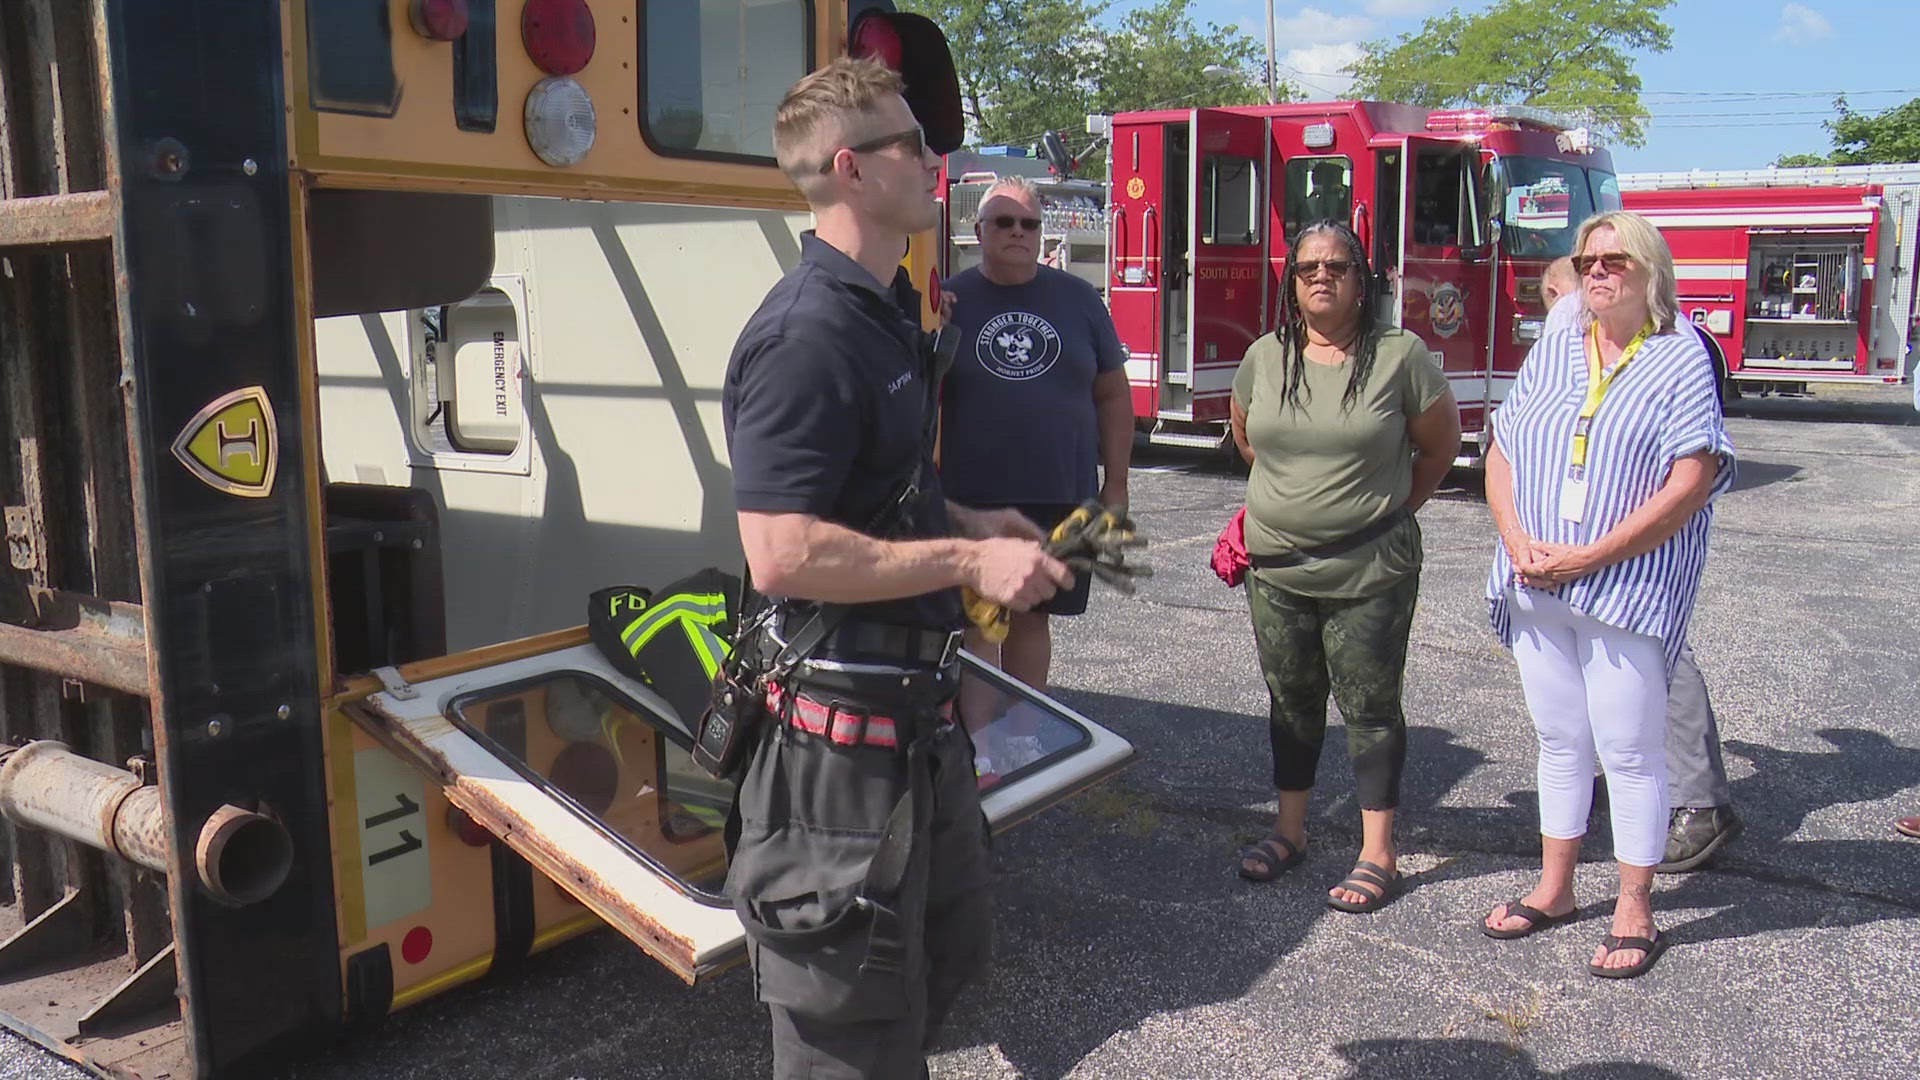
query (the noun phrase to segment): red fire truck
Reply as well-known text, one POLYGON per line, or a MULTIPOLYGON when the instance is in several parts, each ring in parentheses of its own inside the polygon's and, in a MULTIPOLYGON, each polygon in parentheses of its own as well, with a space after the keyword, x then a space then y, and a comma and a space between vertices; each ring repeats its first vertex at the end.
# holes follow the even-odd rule
POLYGON ((1730 386, 1763 392, 1804 392, 1814 382, 1901 383, 1908 377, 1906 355, 1916 313, 1914 253, 1920 219, 1920 164, 1750 171, 1628 174, 1619 178, 1626 206, 1651 218, 1662 230, 1674 253, 1682 314, 1714 334, 1728 357, 1730 386))
POLYGON ((1304 224, 1327 217, 1350 222, 1362 236, 1393 323, 1419 334, 1440 359, 1462 410, 1462 464, 1479 460, 1487 411, 1504 396, 1543 321, 1538 281, 1547 262, 1570 251, 1579 222, 1597 210, 1622 206, 1610 159, 1587 135, 1535 110, 1517 107, 1442 111, 1379 102, 1325 102, 1119 114, 1112 118, 1108 283, 1111 310, 1128 353, 1137 423, 1159 443, 1224 447, 1231 381, 1247 346, 1271 326, 1288 244, 1304 224))

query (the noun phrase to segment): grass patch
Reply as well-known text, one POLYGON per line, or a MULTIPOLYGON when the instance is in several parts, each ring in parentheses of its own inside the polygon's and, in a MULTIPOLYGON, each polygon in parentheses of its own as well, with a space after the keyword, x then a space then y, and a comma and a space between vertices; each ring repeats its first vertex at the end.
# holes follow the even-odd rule
POLYGON ((1116 825, 1129 836, 1143 838, 1153 835, 1161 826, 1161 816, 1145 793, 1110 783, 1104 783, 1094 787, 1070 804, 1075 811, 1116 825))
POLYGON ((1519 1051, 1526 1037, 1542 1015, 1544 1004, 1544 994, 1536 988, 1524 1004, 1497 1005, 1482 1001, 1475 1001, 1485 1019, 1501 1027, 1503 1041, 1512 1050, 1519 1051))

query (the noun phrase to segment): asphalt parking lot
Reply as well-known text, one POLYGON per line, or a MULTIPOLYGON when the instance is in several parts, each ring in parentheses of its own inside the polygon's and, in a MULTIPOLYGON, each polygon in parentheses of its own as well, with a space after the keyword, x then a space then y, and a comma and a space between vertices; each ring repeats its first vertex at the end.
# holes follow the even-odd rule
MULTIPOLYGON (((1511 661, 1487 629, 1482 591, 1493 538, 1474 478, 1457 475, 1421 516, 1428 555, 1409 666, 1407 708, 1413 729, 1400 836, 1408 887, 1395 903, 1370 917, 1327 910, 1323 894, 1351 865, 1359 829, 1340 732, 1332 732, 1313 807, 1310 858, 1278 883, 1254 886, 1234 876, 1232 852, 1272 821, 1263 700, 1242 593, 1224 589, 1205 567, 1215 533, 1242 497, 1243 481, 1197 456, 1143 452, 1132 479, 1134 508, 1158 575, 1132 600, 1097 591, 1093 612, 1062 627, 1055 654, 1058 696, 1136 743, 1142 756, 1134 769, 999 841, 999 965, 952 1016, 932 1072, 938 1078, 1627 1078, 1912 1077, 1920 1053, 1920 842, 1896 836, 1888 821, 1920 806, 1920 422, 1907 391, 1873 390, 1739 404, 1728 422, 1742 458, 1738 487, 1721 500, 1693 640, 1718 710, 1744 836, 1714 870, 1658 880, 1654 908, 1674 945, 1649 976, 1620 984, 1590 978, 1583 965, 1608 925, 1612 876, 1602 812, 1578 878, 1583 919, 1521 942, 1490 942, 1474 926, 1489 906, 1524 892, 1537 862, 1531 733, 1511 661)), ((689 990, 619 937, 603 931, 535 958, 518 976, 457 991, 399 1014, 377 1032, 287 1067, 284 1080, 517 1077, 540 1080, 765 1076, 767 1028, 739 971, 689 990)), ((70 1075, 21 1044, 0 1053, 0 1078, 70 1075)))

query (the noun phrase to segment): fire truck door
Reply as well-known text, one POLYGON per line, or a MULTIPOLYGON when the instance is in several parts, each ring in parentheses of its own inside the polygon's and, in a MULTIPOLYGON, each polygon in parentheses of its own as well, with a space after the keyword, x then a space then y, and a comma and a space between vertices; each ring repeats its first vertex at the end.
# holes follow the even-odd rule
MULTIPOLYGON (((1265 118, 1209 109, 1196 109, 1192 114, 1189 164, 1189 225, 1190 251, 1184 343, 1170 340, 1171 361, 1166 368, 1167 379, 1184 374, 1193 421, 1225 421, 1234 374, 1248 346, 1263 332, 1262 311, 1267 285, 1266 228, 1270 214, 1267 179, 1271 172, 1271 143, 1265 118)), ((1163 396, 1177 397, 1172 387, 1163 386, 1163 396)))
POLYGON ((1409 136, 1403 158, 1402 203, 1404 238, 1401 290, 1401 325, 1423 339, 1446 373, 1470 434, 1479 430, 1490 395, 1492 302, 1495 284, 1495 246, 1489 240, 1487 192, 1478 148, 1468 142, 1409 136))
POLYGON ((1110 193, 1108 247, 1108 303, 1116 328, 1128 354, 1127 368, 1136 420, 1156 417, 1160 406, 1161 371, 1166 361, 1165 343, 1166 305, 1162 259, 1168 237, 1167 164, 1168 124, 1129 124, 1116 127, 1110 150, 1110 193))
MULTIPOLYGON (((688 983, 744 958, 743 930, 723 892, 726 868, 723 828, 733 798, 732 784, 714 780, 691 761, 691 724, 649 688, 621 674, 590 643, 562 644, 548 652, 489 664, 485 650, 467 655, 474 664, 458 673, 410 683, 406 668, 379 672, 387 688, 348 710, 370 733, 408 757, 442 787, 448 801, 501 838, 507 845, 688 983)), ((963 665, 999 690, 1001 731, 1033 739, 1024 746, 1031 760, 1003 776, 983 778, 982 805, 991 826, 1002 830, 1122 769, 1135 757, 1132 745, 1067 707, 963 653, 963 665)), ((439 670, 460 666, 461 656, 430 662, 439 670)))

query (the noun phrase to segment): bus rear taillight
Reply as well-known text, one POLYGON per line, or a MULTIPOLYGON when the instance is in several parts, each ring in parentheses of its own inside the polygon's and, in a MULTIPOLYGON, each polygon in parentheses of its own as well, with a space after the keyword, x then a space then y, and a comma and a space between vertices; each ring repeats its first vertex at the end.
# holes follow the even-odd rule
POLYGON ((522 25, 523 41, 529 56, 540 70, 551 76, 573 75, 585 67, 594 54, 596 39, 594 18, 586 0, 529 0, 523 10, 522 25))

